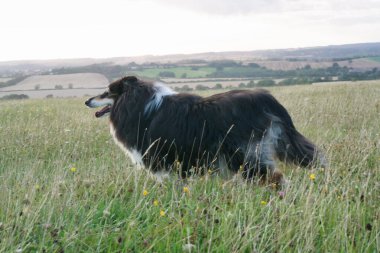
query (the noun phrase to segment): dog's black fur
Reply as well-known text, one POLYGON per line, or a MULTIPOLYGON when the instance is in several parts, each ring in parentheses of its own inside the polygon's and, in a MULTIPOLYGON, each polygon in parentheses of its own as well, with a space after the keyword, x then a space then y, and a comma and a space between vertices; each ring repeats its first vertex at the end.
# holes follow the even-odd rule
POLYGON ((236 172, 240 169, 244 178, 249 179, 256 175, 262 175, 273 174, 275 167, 274 158, 287 162, 291 162, 304 167, 312 165, 316 162, 317 147, 297 131, 288 112, 268 91, 260 89, 252 90, 234 90, 206 97, 191 94, 170 92, 167 87, 130 76, 116 81, 109 85, 109 90, 100 96, 89 99, 86 104, 92 107, 93 100, 112 99, 113 102, 97 116, 110 111, 110 123, 114 131, 116 138, 127 150, 137 152, 142 156, 143 165, 154 172, 176 170, 180 166, 179 173, 183 178, 191 172, 202 172, 209 169, 218 170, 223 160, 230 171, 236 172))

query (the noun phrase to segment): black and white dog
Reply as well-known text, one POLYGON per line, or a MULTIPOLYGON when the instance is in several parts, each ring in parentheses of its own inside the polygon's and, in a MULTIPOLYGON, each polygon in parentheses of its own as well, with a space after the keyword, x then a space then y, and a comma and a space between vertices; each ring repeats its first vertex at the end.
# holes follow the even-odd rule
POLYGON ((255 176, 268 179, 272 183, 282 183, 283 179, 282 173, 275 169, 275 158, 287 162, 291 162, 304 167, 313 165, 317 162, 323 163, 323 157, 318 157, 318 150, 314 145, 296 130, 290 116, 286 110, 268 91, 260 89, 254 90, 234 90, 206 97, 176 92, 159 82, 150 82, 139 79, 133 76, 127 76, 110 84, 107 91, 100 95, 87 100, 85 104, 91 108, 104 106, 101 110, 96 112, 95 116, 100 117, 110 113, 110 128, 116 142, 129 156, 134 163, 149 169, 160 178, 164 172, 176 171, 182 177, 195 173, 203 173, 210 170, 215 171, 227 169, 235 174, 240 170, 244 179, 251 179, 255 176))

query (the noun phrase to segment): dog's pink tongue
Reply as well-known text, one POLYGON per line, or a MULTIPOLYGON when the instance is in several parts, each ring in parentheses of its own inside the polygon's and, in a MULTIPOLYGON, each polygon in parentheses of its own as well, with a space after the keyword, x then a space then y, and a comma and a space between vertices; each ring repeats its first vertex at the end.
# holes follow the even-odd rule
POLYGON ((95 115, 95 117, 99 118, 100 117, 104 115, 106 113, 110 111, 110 106, 107 106, 101 109, 101 110, 96 112, 95 115))

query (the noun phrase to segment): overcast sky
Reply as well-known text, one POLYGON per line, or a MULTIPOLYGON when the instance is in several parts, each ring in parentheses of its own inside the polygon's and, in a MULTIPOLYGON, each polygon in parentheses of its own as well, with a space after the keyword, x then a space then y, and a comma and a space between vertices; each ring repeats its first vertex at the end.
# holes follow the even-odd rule
POLYGON ((31 59, 74 58, 85 57, 97 58, 110 57, 188 53, 216 51, 240 51, 261 49, 290 48, 368 42, 380 42, 380 0, 155 0, 2 0, 0 4, 0 61, 31 59))

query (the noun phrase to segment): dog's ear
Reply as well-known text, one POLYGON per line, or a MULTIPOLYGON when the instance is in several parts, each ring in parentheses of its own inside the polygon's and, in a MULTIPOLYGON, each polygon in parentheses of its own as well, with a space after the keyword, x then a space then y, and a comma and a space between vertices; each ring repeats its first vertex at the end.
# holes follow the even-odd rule
POLYGON ((124 92, 131 86, 137 85, 138 81, 138 79, 134 76, 126 76, 110 84, 109 87, 110 92, 114 94, 121 94, 124 92))
POLYGON ((122 78, 122 82, 125 84, 133 85, 137 84, 138 80, 139 79, 135 76, 127 76, 122 78))

